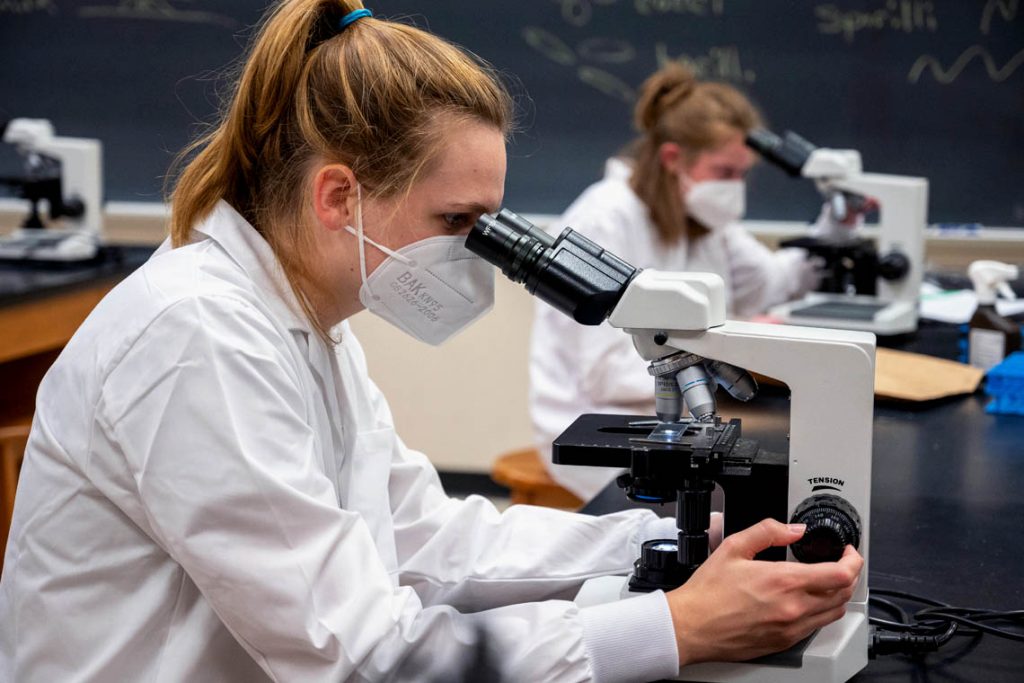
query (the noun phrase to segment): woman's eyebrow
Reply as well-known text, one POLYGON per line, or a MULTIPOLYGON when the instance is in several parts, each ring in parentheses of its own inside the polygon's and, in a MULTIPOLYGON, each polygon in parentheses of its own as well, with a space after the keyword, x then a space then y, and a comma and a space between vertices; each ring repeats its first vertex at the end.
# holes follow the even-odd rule
POLYGON ((459 212, 472 213, 494 213, 501 207, 497 206, 490 207, 477 202, 456 202, 447 205, 448 209, 459 212))

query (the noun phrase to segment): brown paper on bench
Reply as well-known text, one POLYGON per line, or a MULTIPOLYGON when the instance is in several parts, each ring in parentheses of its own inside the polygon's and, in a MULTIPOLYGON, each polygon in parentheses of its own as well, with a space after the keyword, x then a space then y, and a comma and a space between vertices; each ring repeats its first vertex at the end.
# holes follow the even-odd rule
MULTIPOLYGON (((877 397, 911 401, 927 401, 976 391, 984 375, 982 370, 960 363, 925 355, 883 348, 876 348, 875 393, 877 397)), ((781 382, 757 373, 752 373, 758 383, 782 386, 781 382)))
POLYGON ((883 348, 876 348, 875 396, 910 401, 927 401, 976 391, 984 375, 983 370, 961 363, 919 354, 883 348))

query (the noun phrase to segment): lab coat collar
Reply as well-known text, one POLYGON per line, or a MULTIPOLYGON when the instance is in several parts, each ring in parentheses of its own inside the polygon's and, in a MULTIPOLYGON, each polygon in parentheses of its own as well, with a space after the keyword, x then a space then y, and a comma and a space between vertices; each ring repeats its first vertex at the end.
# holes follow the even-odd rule
MULTIPOLYGON (((226 201, 220 200, 207 218, 194 228, 193 232, 213 239, 243 269, 259 290, 266 293, 265 302, 289 329, 313 334, 312 326, 304 314, 295 294, 270 246, 254 227, 226 201)), ((193 241, 200 241, 199 236, 193 235, 193 241)))
POLYGON ((604 172, 605 179, 612 179, 629 180, 633 172, 633 165, 631 161, 622 157, 613 157, 606 160, 604 172))

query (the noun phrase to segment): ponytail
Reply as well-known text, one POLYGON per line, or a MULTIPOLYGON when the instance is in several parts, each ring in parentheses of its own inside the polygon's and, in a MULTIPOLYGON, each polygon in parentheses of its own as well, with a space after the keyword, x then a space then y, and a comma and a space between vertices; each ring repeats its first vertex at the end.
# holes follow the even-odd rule
POLYGON ((316 297, 308 198, 304 190, 309 163, 317 159, 349 165, 368 194, 386 198, 407 190, 432 160, 440 144, 439 126, 444 115, 460 116, 491 124, 507 135, 511 125, 512 101, 489 67, 445 41, 416 28, 366 16, 342 28, 342 19, 363 6, 356 0, 284 0, 265 16, 245 60, 241 74, 218 124, 179 154, 171 173, 179 168, 171 195, 170 237, 175 247, 189 243, 193 227, 211 213, 219 199, 225 199, 256 228, 272 248, 307 317, 322 334, 326 332, 313 315, 309 300, 316 297))

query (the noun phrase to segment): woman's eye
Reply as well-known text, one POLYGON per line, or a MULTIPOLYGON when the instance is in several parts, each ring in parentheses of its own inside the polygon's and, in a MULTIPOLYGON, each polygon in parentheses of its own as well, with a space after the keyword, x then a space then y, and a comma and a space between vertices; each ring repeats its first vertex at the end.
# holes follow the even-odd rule
POLYGON ((454 213, 452 214, 444 214, 443 219, 448 229, 455 231, 463 230, 472 226, 474 222, 474 218, 472 215, 464 213, 454 213))

